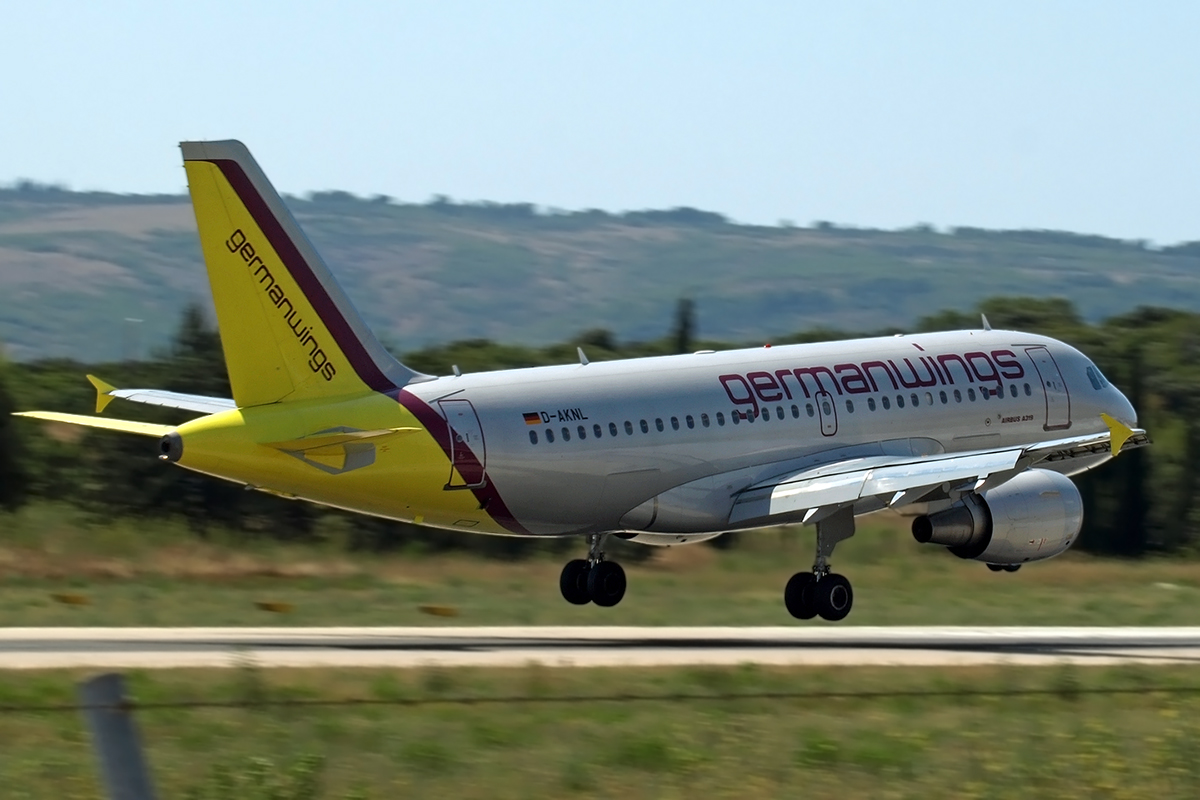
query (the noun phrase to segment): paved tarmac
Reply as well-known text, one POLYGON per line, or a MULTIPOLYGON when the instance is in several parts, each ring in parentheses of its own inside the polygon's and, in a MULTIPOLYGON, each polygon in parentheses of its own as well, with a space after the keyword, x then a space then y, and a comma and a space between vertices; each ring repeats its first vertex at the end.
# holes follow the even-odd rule
POLYGON ((1200 628, 864 627, 837 625, 789 627, 432 627, 392 628, 0 628, 0 669, 87 667, 113 669, 201 667, 235 667, 250 662, 265 667, 393 667, 452 666, 513 667, 534 663, 551 666, 650 666, 759 664, 770 665, 845 665, 945 666, 994 664, 1039 665, 1058 663, 1091 664, 1200 664, 1200 628))

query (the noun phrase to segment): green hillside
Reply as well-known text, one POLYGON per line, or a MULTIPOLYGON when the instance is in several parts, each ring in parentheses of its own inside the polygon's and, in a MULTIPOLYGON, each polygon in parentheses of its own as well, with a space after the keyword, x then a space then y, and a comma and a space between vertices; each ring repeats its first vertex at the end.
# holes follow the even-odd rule
MULTIPOLYGON (((989 296, 1069 296, 1086 319, 1095 321, 1145 304, 1200 311, 1200 242, 1155 251, 1140 243, 1058 232, 961 229, 946 233, 920 227, 901 231, 862 230, 819 224, 812 228, 746 226, 730 223, 720 215, 688 209, 610 214, 604 212, 540 213, 531 205, 457 204, 443 199, 417 206, 330 192, 288 202, 373 328, 397 350, 410 350, 436 342, 474 338, 538 344, 564 339, 584 329, 607 328, 623 340, 654 338, 667 332, 675 302, 681 295, 695 299, 700 336, 725 341, 776 339, 819 326, 863 331, 903 326, 943 309, 966 309, 989 296)), ((75 192, 27 184, 0 191, 0 339, 15 360, 71 355, 84 361, 110 361, 166 343, 187 301, 210 303, 190 206, 185 196, 130 196, 75 192)))

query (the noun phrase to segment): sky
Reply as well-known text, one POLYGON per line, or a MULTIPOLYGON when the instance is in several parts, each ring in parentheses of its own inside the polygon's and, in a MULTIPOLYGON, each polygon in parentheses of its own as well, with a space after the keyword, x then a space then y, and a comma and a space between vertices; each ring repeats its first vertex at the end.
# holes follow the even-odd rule
POLYGON ((418 203, 440 194, 459 200, 534 203, 547 208, 625 210, 693 206, 754 224, 831 222, 862 227, 955 226, 1058 229, 1170 244, 1200 239, 1200 2, 930 2, 725 2, 648 0, 592 2, 327 2, 228 0, 93 3, 50 1, 6 7, 0 30, 0 185, 23 179, 125 193, 182 193, 186 184, 176 144, 185 139, 239 138, 247 144, 279 190, 294 194, 333 189, 418 203))

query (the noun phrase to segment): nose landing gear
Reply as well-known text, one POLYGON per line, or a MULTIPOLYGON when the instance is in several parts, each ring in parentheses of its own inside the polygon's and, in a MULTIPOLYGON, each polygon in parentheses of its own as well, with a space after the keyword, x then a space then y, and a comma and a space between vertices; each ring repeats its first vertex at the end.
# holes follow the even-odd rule
POLYGON ((849 580, 840 574, 832 573, 828 561, 837 543, 854 535, 855 528, 852 508, 844 508, 817 522, 816 558, 811 572, 796 573, 787 583, 784 594, 785 607, 794 618, 806 620, 819 616, 827 621, 840 621, 848 615, 853 605, 853 591, 849 580))
POLYGON ((613 607, 623 599, 627 583, 623 568, 618 563, 605 560, 602 546, 607 534, 590 534, 589 538, 589 554, 587 560, 575 559, 565 565, 560 576, 560 592, 568 602, 577 605, 585 605, 592 602, 601 607, 613 607))

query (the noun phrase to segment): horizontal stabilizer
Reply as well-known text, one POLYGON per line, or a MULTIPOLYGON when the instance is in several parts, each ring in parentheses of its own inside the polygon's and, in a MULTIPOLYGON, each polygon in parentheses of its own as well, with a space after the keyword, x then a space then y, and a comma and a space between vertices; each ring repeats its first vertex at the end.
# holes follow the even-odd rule
POLYGON ((16 412, 14 416, 21 416, 50 421, 154 437, 161 437, 174 430, 173 426, 141 422, 71 414, 55 412, 34 411, 30 412, 16 412))
POLYGON ((205 414, 212 414, 235 409, 237 404, 230 399, 180 393, 155 389, 119 389, 92 375, 87 375, 88 380, 97 388, 97 413, 102 413, 112 399, 119 398, 138 403, 190 411, 205 414))

